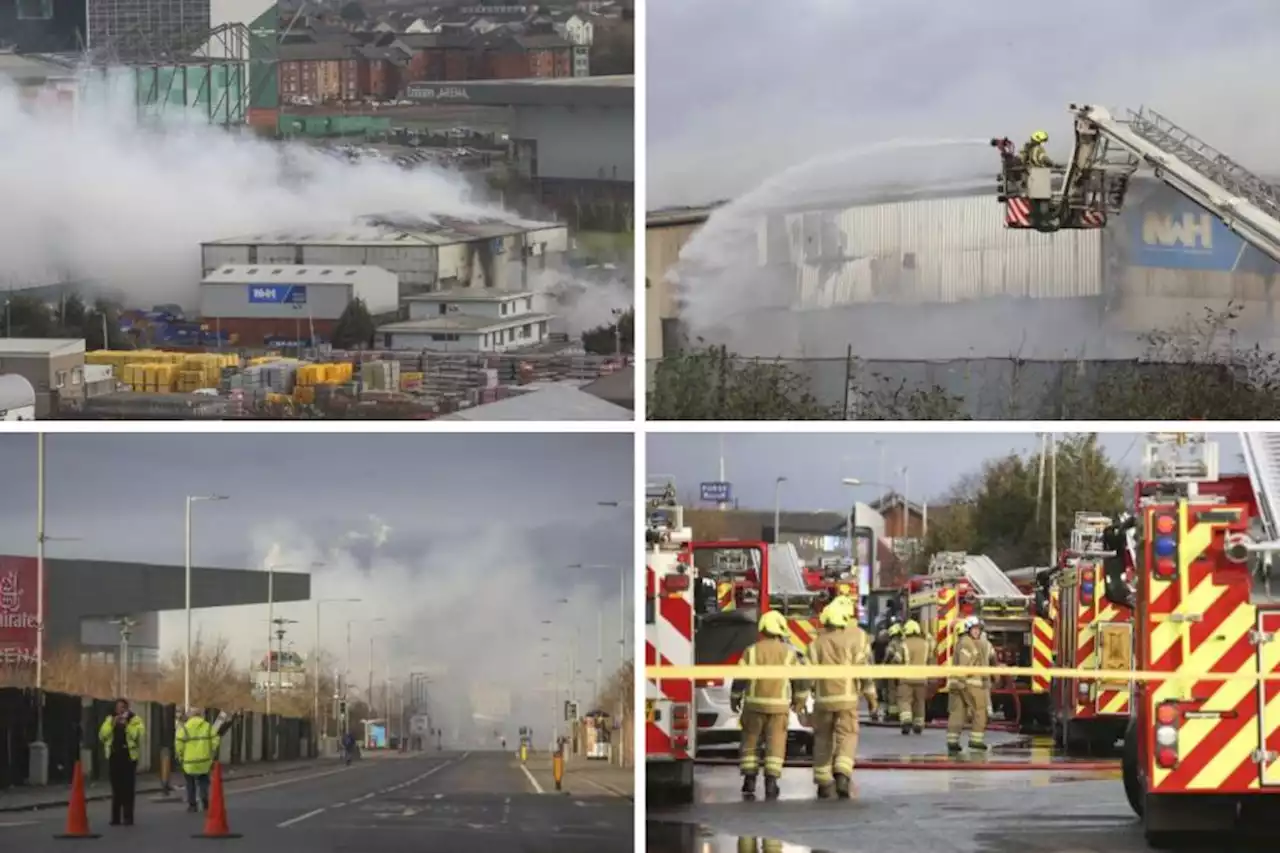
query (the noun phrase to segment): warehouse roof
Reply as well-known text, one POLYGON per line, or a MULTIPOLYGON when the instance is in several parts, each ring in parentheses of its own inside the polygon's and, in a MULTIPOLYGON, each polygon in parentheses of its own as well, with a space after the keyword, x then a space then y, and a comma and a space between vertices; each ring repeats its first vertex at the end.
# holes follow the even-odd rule
POLYGON ((376 266, 298 265, 229 264, 219 267, 202 280, 203 284, 231 283, 236 284, 259 284, 268 285, 273 283, 314 284, 352 283, 368 277, 370 272, 395 275, 384 268, 376 266))
POLYGON ((0 357, 57 357, 86 352, 84 339, 40 338, 0 338, 0 357))
POLYGON ((525 220, 506 221, 495 219, 472 221, 441 217, 436 222, 382 217, 370 219, 366 224, 336 230, 310 231, 280 231, 209 241, 204 245, 308 245, 399 246, 434 247, 482 241, 548 229, 565 228, 560 223, 525 220))
POLYGON ((494 302, 535 295, 532 291, 509 291, 497 289, 474 289, 452 288, 421 294, 415 294, 403 297, 402 301, 407 302, 413 301, 428 302, 494 302))
POLYGON ((496 421, 579 420, 631 420, 634 416, 630 410, 610 403, 571 385, 557 385, 536 391, 525 393, 444 416, 445 420, 496 421))
POLYGON ((544 313, 525 313, 504 318, 457 314, 428 319, 401 321, 378 327, 377 333, 481 333, 494 329, 508 328, 534 322, 553 320, 555 315, 544 313))

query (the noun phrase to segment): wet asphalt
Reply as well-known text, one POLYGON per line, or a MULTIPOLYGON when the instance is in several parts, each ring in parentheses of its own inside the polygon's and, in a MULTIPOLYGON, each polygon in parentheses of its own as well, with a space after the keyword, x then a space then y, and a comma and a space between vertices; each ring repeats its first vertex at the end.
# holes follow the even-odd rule
POLYGON ((64 851, 69 848, 106 851, 164 850, 168 853, 215 849, 245 853, 281 853, 297 849, 315 853, 416 853, 426 850, 478 850, 500 853, 630 853, 634 847, 634 803, 622 797, 557 794, 533 783, 510 752, 431 753, 369 760, 266 780, 250 780, 228 785, 226 800, 230 829, 238 838, 214 840, 191 837, 202 832, 205 816, 188 814, 181 803, 140 795, 135 827, 109 827, 106 803, 89 804, 90 827, 101 838, 64 840, 54 838, 66 822, 58 811, 0 814, 0 850, 64 851))
MULTIPOLYGON (((781 781, 782 795, 777 802, 744 802, 739 792, 740 777, 732 764, 698 766, 696 801, 688 807, 648 808, 646 832, 649 853, 943 853, 1147 853, 1140 825, 1124 798, 1117 758, 1096 760, 1084 766, 1055 755, 1047 739, 991 734, 992 752, 977 760, 967 755, 957 762, 946 756, 944 731, 929 730, 918 736, 904 737, 892 729, 863 727, 858 759, 868 765, 856 774, 852 800, 817 801, 808 767, 788 767, 781 781), (1053 769, 983 770, 980 761, 1021 762, 1053 769), (932 769, 896 769, 899 763, 917 762, 932 769), (871 766, 878 761, 894 764, 893 770, 871 766)), ((1220 852, 1238 849, 1220 842, 1207 848, 1220 852)))

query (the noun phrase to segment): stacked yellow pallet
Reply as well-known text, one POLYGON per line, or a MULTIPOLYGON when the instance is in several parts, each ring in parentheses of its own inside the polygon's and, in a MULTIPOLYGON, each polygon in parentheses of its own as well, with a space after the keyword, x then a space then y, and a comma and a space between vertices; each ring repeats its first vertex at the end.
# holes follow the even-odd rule
POLYGON ((123 350, 119 351, 97 351, 86 353, 86 364, 111 366, 117 377, 136 392, 151 393, 190 392, 202 388, 217 387, 220 383, 222 370, 227 367, 238 368, 241 360, 235 354, 169 352, 154 350, 123 350))
POLYGON ((351 381, 353 374, 353 364, 346 362, 324 363, 301 365, 297 370, 294 398, 298 403, 309 405, 315 402, 317 386, 340 385, 351 381))

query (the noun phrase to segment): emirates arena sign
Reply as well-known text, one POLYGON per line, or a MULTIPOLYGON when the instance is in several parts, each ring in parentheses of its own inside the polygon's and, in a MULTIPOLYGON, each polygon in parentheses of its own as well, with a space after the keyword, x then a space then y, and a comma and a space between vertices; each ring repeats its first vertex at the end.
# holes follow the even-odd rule
POLYGON ((34 663, 38 630, 40 622, 36 592, 37 580, 35 559, 28 557, 0 556, 0 667, 24 666, 34 663))

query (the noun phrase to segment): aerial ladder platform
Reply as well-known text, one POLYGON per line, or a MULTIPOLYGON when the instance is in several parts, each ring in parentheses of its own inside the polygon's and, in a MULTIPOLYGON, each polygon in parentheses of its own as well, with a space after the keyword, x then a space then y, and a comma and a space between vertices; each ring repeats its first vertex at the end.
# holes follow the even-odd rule
POLYGON ((1152 169, 1155 177, 1218 218, 1250 245, 1280 263, 1280 189, 1150 108, 1126 111, 1126 118, 1116 118, 1104 107, 1071 104, 1075 127, 1075 145, 1069 162, 1051 167, 1026 167, 1015 144, 1007 138, 990 140, 1001 156, 1002 167, 998 183, 998 199, 1005 207, 1005 227, 1051 233, 1063 229, 1098 229, 1121 212, 1134 173, 1144 165, 1152 169))

